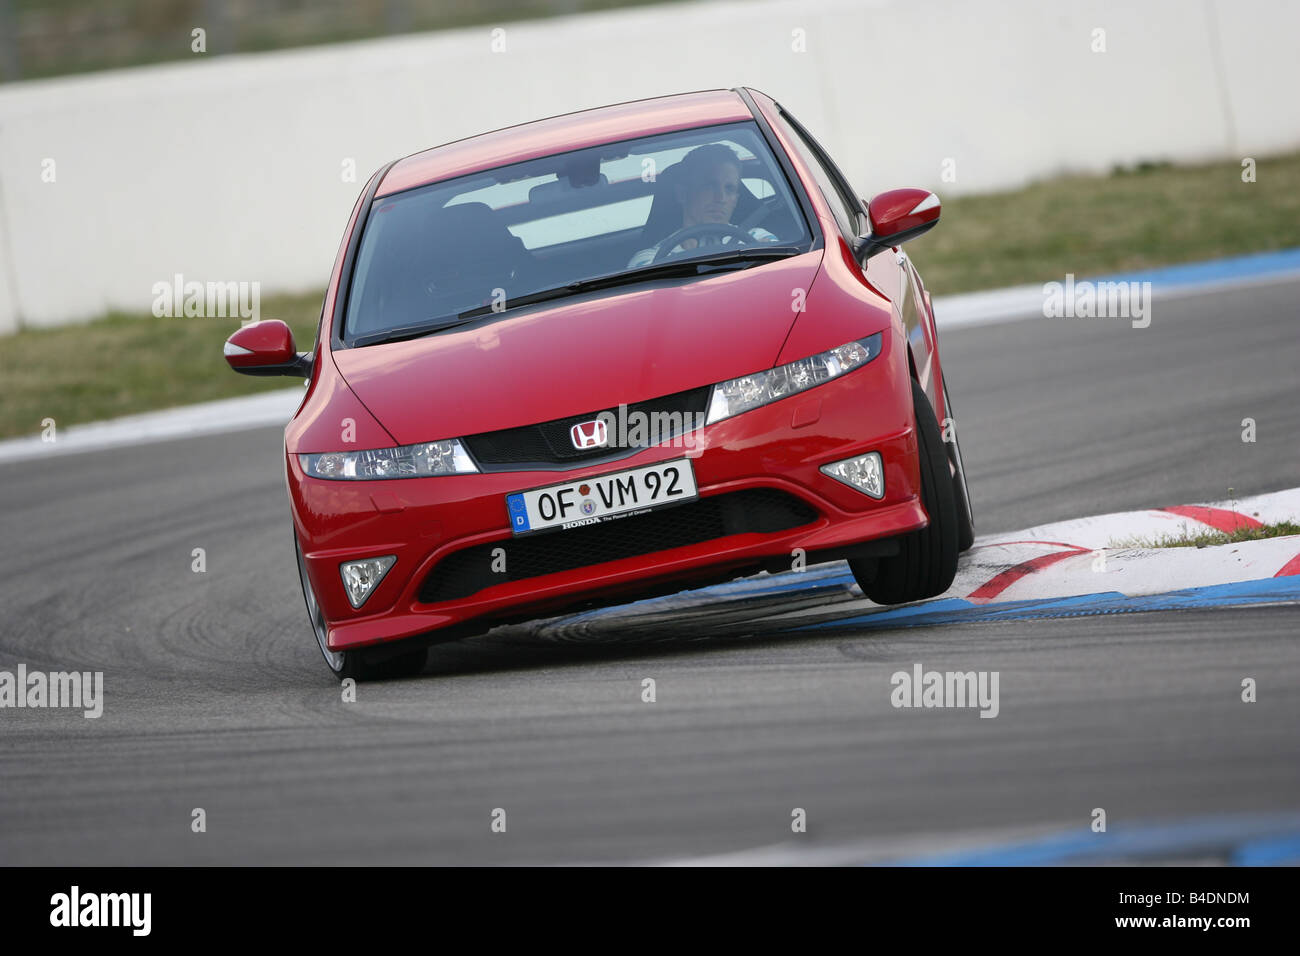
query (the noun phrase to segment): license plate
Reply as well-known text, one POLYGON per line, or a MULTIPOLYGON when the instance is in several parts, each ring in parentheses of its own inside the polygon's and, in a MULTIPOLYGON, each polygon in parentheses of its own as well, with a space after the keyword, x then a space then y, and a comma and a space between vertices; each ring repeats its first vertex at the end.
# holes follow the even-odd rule
POLYGON ((573 528, 612 521, 697 498, 697 489, 690 459, 680 459, 615 473, 535 489, 505 496, 512 529, 516 536, 548 530, 573 528))

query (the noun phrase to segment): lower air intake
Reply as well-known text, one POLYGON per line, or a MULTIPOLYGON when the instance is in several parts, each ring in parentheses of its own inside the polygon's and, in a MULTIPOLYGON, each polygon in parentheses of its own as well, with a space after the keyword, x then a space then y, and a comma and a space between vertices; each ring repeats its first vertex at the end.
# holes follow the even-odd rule
POLYGON ((770 489, 754 489, 715 495, 674 507, 600 524, 477 545, 451 554, 432 569, 419 590, 420 602, 435 603, 465 598, 490 586, 667 550, 742 533, 775 533, 815 522, 819 514, 796 496, 770 489), (493 552, 500 547, 506 552, 505 573, 493 572, 493 552))

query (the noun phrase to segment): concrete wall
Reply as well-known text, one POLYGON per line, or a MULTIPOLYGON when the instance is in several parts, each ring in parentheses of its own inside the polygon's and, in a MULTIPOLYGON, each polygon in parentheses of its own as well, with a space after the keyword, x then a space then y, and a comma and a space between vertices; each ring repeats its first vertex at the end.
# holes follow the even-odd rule
POLYGON ((280 53, 211 59, 0 87, 0 332, 81 320, 113 309, 148 311, 154 285, 180 273, 189 281, 260 281, 263 293, 319 288, 328 274, 349 210, 367 176, 387 159, 481 131, 604 103, 694 89, 750 84, 776 97, 820 136, 864 195, 896 185, 928 186, 946 194, 1004 188, 1065 171, 1096 171, 1142 159, 1196 160, 1263 155, 1300 146, 1300 59, 1292 49, 1300 28, 1300 5, 1286 0, 985 0, 723 0, 540 21, 487 27, 280 53), (1104 30, 1105 52, 1093 52, 1097 29, 1104 30))

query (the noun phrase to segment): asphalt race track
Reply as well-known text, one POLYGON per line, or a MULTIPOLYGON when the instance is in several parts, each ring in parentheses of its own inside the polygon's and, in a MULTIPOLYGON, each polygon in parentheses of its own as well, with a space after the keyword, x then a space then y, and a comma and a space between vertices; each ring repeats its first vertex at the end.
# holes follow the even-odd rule
MULTIPOLYGON (((433 650, 422 678, 359 686, 357 703, 344 703, 313 642, 297 585, 277 429, 260 430, 0 465, 0 668, 104 671, 105 707, 99 720, 62 710, 0 710, 0 864, 367 863, 531 863, 674 860, 768 848, 817 850, 851 845, 861 860, 958 846, 975 835, 1087 827, 1093 808, 1105 808, 1110 824, 1300 810, 1300 608, 1288 606, 1098 616, 868 632, 830 629, 809 635, 746 619, 829 599, 814 591, 620 628, 515 627, 433 650), (989 721, 971 710, 899 711, 889 705, 889 674, 921 662, 927 668, 1000 671, 1001 713, 989 721), (1240 702, 1242 677, 1259 680, 1258 703, 1240 702), (807 810, 807 834, 790 833, 793 807, 807 810), (191 571, 193 548, 206 549, 206 573, 191 571), (640 700, 645 677, 657 681, 657 702, 640 700), (507 832, 491 832, 493 809, 506 810, 507 832), (193 809, 206 811, 206 833, 191 832, 193 809)), ((980 534, 1082 515, 1247 495, 1300 485, 1300 282, 1156 301, 1150 328, 1134 329, 1123 319, 1042 319, 948 331, 942 339, 980 534), (1258 442, 1241 442, 1242 419, 1257 420, 1258 442)))

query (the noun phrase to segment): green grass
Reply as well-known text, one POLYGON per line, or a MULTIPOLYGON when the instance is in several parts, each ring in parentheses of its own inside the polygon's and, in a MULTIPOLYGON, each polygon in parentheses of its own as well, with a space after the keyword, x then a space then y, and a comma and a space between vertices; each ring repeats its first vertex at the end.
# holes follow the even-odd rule
POLYGON ((40 78, 172 61, 190 61, 227 54, 278 50, 404 34, 476 26, 485 27, 592 11, 631 7, 664 0, 328 0, 240 3, 222 0, 210 9, 205 0, 14 0, 11 20, 0 19, 0 32, 8 28, 16 56, 17 74, 0 76, 0 81, 40 78), (193 53, 191 31, 198 25, 207 31, 205 54, 193 53))
MULTIPOLYGON (((1241 183, 1239 163, 1227 162, 1191 167, 1156 166, 1099 177, 1071 177, 1038 183, 1018 192, 958 198, 945 202, 941 226, 907 247, 933 295, 941 295, 992 287, 1062 279, 1066 273, 1084 276, 1300 246, 1300 155, 1259 160, 1256 183, 1241 183)), ((241 377, 230 372, 221 355, 222 341, 239 326, 236 320, 114 315, 90 323, 0 336, 0 437, 39 433, 42 418, 52 417, 61 426, 293 385, 294 379, 241 377)), ((300 351, 313 345, 322 292, 262 298, 261 317, 283 319, 292 326, 300 351)))
POLYGON ((1300 153, 1271 158, 1257 158, 1256 183, 1242 183, 1239 161, 1184 167, 1157 165, 1100 177, 1075 176, 1042 182, 1016 192, 959 197, 944 202, 941 225, 908 245, 908 251, 933 295, 1063 279, 1066 274, 1098 275, 1300 246, 1300 153))
MULTIPOLYGON (((89 324, 23 331, 0 340, 0 436, 40 433, 43 418, 53 418, 59 427, 173 406, 290 387, 301 380, 282 377, 261 378, 237 375, 230 370, 221 354, 224 340, 239 327, 239 319, 161 318, 117 313, 89 324)), ((298 350, 305 351, 313 347, 322 298, 320 292, 301 296, 267 296, 260 305, 263 318, 280 318, 291 324, 298 350)))
POLYGON ((1192 531, 1184 525, 1179 533, 1154 536, 1137 536, 1111 542, 1107 547, 1116 549, 1133 548, 1153 549, 1160 548, 1189 547, 1200 548, 1300 534, 1300 525, 1290 521, 1282 521, 1257 528, 1241 526, 1229 533, 1215 530, 1192 531))

